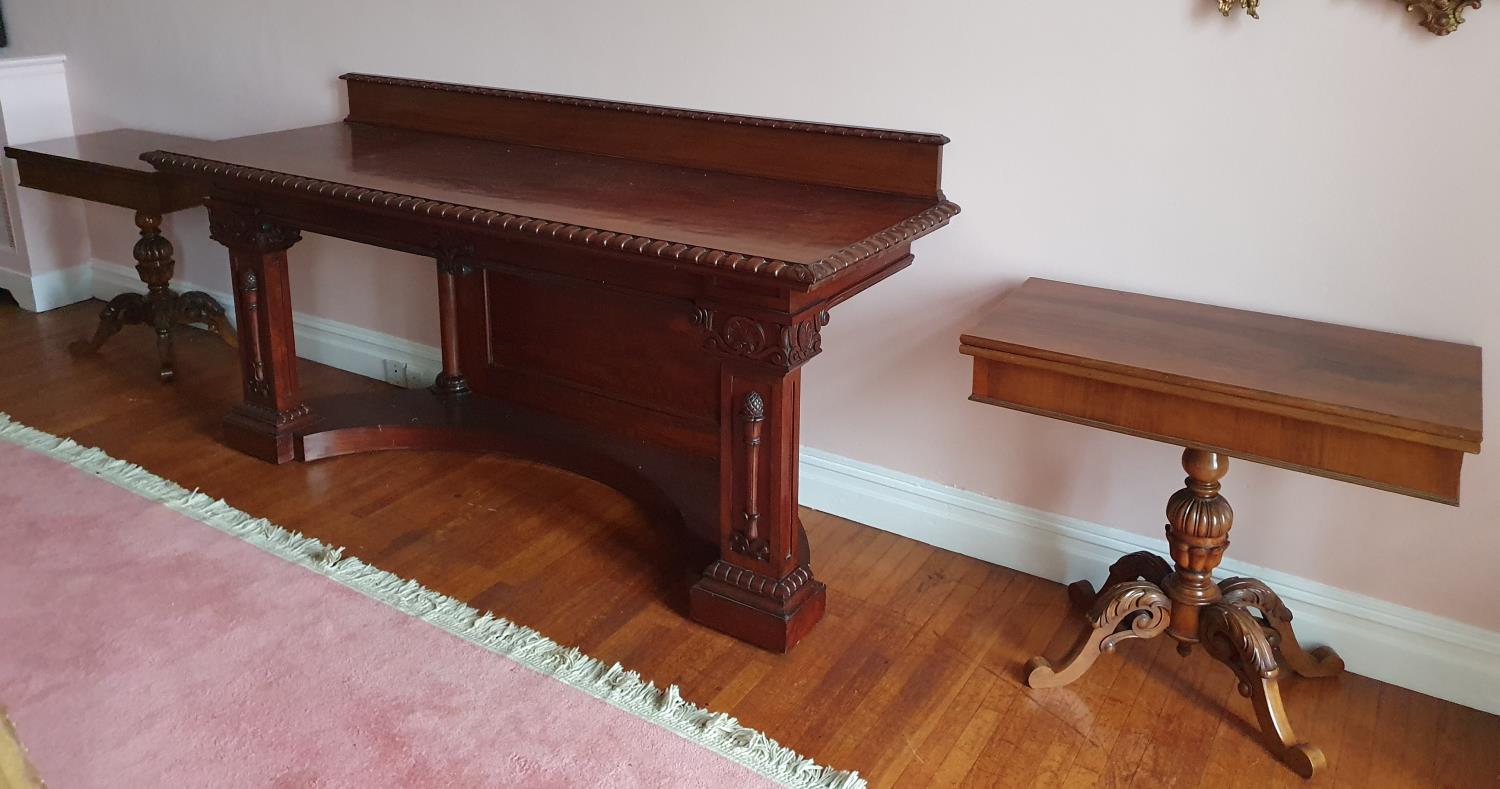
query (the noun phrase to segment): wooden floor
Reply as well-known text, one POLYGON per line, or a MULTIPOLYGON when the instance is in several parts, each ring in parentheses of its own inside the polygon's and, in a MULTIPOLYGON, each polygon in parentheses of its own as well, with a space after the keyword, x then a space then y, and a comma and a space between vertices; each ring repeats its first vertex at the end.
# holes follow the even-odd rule
MULTIPOLYGON (((99 304, 92 302, 38 315, 0 305, 0 410, 27 424, 94 446, 287 527, 342 546, 369 562, 515 620, 606 661, 619 661, 658 683, 677 683, 688 700, 726 712, 824 763, 861 772, 876 786, 1500 786, 1500 718, 1353 675, 1286 683, 1294 726, 1326 752, 1330 768, 1306 784, 1264 754, 1254 735, 1252 707, 1236 693, 1230 672, 1200 653, 1181 660, 1166 640, 1128 643, 1067 690, 1033 691, 1022 686, 1021 666, 1040 650, 1057 658, 1076 632, 1060 585, 805 509, 815 572, 829 585, 828 616, 789 656, 767 654, 684 620, 687 587, 699 569, 671 559, 677 539, 650 526, 624 498, 597 484, 553 469, 492 457, 442 453, 386 453, 277 467, 252 460, 219 444, 219 420, 239 394, 237 366, 231 352, 203 331, 180 334, 178 383, 159 385, 149 331, 130 326, 97 357, 73 360, 66 343, 91 332, 99 304)), ((304 391, 317 394, 375 388, 384 385, 304 361, 304 391)))

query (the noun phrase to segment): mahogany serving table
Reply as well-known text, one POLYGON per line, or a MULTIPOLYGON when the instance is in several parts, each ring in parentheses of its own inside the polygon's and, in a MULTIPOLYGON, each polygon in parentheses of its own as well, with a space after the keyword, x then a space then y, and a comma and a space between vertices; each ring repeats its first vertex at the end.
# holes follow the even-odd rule
POLYGON ((178 293, 169 288, 175 267, 172 244, 159 232, 163 215, 202 205, 202 195, 186 180, 158 172, 141 161, 141 154, 155 149, 200 143, 197 139, 133 129, 115 130, 6 147, 5 154, 16 161, 21 186, 133 210, 141 238, 132 248, 138 274, 148 287, 147 294, 125 293, 115 297, 103 308, 94 337, 71 344, 73 353, 92 354, 125 325, 146 325, 156 331, 160 379, 169 382, 175 376, 172 331, 178 325, 205 324, 233 347, 237 340, 220 304, 203 292, 178 293))
POLYGON ((686 526, 718 546, 718 556, 690 591, 692 617, 769 650, 788 650, 820 619, 826 591, 813 577, 796 503, 801 366, 823 349, 820 333, 833 307, 911 263, 911 241, 945 224, 959 209, 940 192, 941 136, 784 121, 363 75, 345 75, 350 110, 345 122, 216 142, 174 145, 142 157, 164 172, 200 179, 209 202, 211 235, 229 248, 241 345, 244 400, 224 421, 229 444, 274 463, 385 449, 454 447, 534 457, 600 480, 633 497, 661 520, 686 526), (423 255, 436 260, 443 369, 432 391, 304 401, 297 388, 286 255, 304 230, 423 255))
POLYGON ((1029 665, 1028 682, 1034 688, 1060 687, 1080 678, 1099 656, 1126 640, 1168 634, 1184 655, 1196 643, 1232 669, 1254 704, 1267 748, 1306 778, 1326 763, 1320 750, 1294 736, 1277 686, 1282 663, 1301 676, 1330 676, 1343 670, 1343 662, 1327 647, 1305 652, 1292 632, 1292 614, 1267 585, 1249 578, 1212 579, 1228 543, 1234 513, 1219 488, 1232 456, 1456 505, 1463 453, 1478 453, 1482 437, 1480 348, 1035 279, 1004 297, 999 307, 961 341, 961 351, 974 357, 973 400, 1185 446, 1186 485, 1167 503, 1167 539, 1175 566, 1147 551, 1117 561, 1098 595, 1085 580, 1070 587, 1075 605, 1087 611, 1088 629, 1059 668, 1039 656, 1029 665))

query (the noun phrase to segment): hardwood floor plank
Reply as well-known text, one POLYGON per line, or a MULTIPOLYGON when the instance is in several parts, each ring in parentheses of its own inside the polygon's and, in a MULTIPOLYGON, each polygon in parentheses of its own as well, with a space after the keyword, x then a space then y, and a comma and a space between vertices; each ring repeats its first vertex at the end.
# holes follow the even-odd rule
MULTIPOLYGON (((1359 677, 1286 681, 1285 695, 1297 732, 1325 749, 1330 769, 1311 783, 1297 778, 1263 751, 1249 702, 1236 693, 1231 672, 1199 653, 1182 661, 1166 638, 1125 642, 1068 688, 1034 691, 1023 685, 1022 666, 1038 652, 1057 657, 1082 627, 1059 585, 811 510, 802 510, 817 573, 829 586, 827 618, 790 655, 772 655, 685 620, 686 589, 707 561, 698 542, 655 528, 627 499, 594 482, 551 468, 509 458, 448 453, 380 453, 274 467, 230 450, 219 439, 220 419, 241 394, 235 355, 206 332, 181 333, 177 382, 159 384, 150 332, 125 330, 94 358, 73 359, 66 343, 91 332, 100 306, 96 301, 36 315, 0 305, 0 409, 24 423, 92 445, 285 526, 337 545, 383 568, 532 627, 607 662, 619 661, 657 684, 678 683, 685 698, 729 713, 822 762, 860 771, 875 786, 1068 787, 1171 786, 1255 787, 1500 786, 1500 718, 1359 677)), ((298 372, 309 395, 378 390, 385 385, 304 361, 298 372)))

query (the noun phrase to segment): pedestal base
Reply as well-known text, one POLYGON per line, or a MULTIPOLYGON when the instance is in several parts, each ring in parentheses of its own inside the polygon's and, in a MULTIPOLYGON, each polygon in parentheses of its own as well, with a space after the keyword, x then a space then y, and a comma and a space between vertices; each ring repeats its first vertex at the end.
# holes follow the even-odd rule
POLYGON ((176 375, 172 333, 179 326, 201 324, 213 331, 230 347, 238 347, 234 329, 227 320, 224 310, 211 296, 197 291, 178 293, 169 289, 146 294, 128 293, 117 295, 103 309, 93 338, 73 342, 68 349, 76 355, 94 354, 110 338, 127 325, 145 325, 156 331, 159 362, 159 376, 162 382, 171 382, 176 375))
MULTIPOLYGON (((1290 611, 1265 584, 1249 578, 1231 578, 1216 584, 1223 598, 1195 610, 1200 615, 1193 639, 1179 641, 1179 651, 1185 654, 1195 643, 1236 673, 1241 694, 1252 698, 1266 747, 1303 778, 1310 778, 1327 763, 1318 747, 1298 740, 1291 727, 1278 687, 1282 665, 1305 677, 1328 677, 1342 672, 1345 664, 1328 646, 1305 652, 1292 631, 1290 611)), ((1088 582, 1077 582, 1068 588, 1074 605, 1086 605, 1090 628, 1057 667, 1043 657, 1034 658, 1027 664, 1027 684, 1036 689, 1060 687, 1079 679, 1102 654, 1112 652, 1121 642, 1134 638, 1149 639, 1165 633, 1177 637, 1168 629, 1174 606, 1155 578, 1166 562, 1150 554, 1140 553, 1125 557, 1111 568, 1109 585, 1096 596, 1088 582), (1133 574, 1139 569, 1147 580, 1133 574)))

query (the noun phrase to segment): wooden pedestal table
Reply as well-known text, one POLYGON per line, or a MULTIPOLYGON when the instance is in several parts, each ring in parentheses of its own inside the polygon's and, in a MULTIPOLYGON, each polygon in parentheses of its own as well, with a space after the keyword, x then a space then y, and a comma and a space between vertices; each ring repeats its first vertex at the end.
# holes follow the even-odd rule
POLYGON ((177 325, 204 324, 233 347, 238 341, 221 305, 203 292, 176 293, 169 286, 175 267, 172 244, 159 232, 163 215, 201 205, 203 200, 190 181, 158 172, 140 160, 141 154, 152 150, 202 142, 196 139, 130 129, 116 130, 8 147, 5 154, 16 161, 21 186, 134 210, 140 237, 132 251, 139 277, 149 287, 146 294, 126 293, 115 297, 103 308, 94 338, 76 342, 69 348, 79 354, 93 353, 124 326, 142 324, 156 332, 161 380, 170 382, 175 375, 172 331, 177 325))
MULTIPOLYGON (((345 122, 210 143, 175 146, 144 157, 165 172, 202 179, 213 237, 228 246, 241 342, 244 400, 224 421, 227 441, 245 452, 275 463, 386 449, 471 449, 535 458, 597 479, 635 498, 657 522, 699 534, 717 555, 688 595, 693 618, 767 649, 788 650, 823 614, 826 590, 813 576, 796 496, 802 366, 823 350, 821 331, 836 306, 911 263, 911 241, 938 228, 958 211, 939 190, 942 136, 793 122, 363 75, 346 75, 350 114, 345 122), (418 254, 434 262, 443 370, 432 390, 303 401, 296 378, 287 256, 303 230, 418 254)), ((360 297, 404 305, 409 294, 374 288, 360 297)))
POLYGON ((1468 346, 1034 279, 1006 296, 997 309, 961 341, 961 351, 974 357, 973 400, 1184 446, 1185 487, 1168 500, 1166 533, 1173 563, 1148 552, 1130 554, 1113 565, 1099 594, 1084 580, 1069 587, 1074 604, 1086 612, 1089 629, 1059 666, 1039 656, 1028 666, 1028 683, 1035 688, 1059 687, 1080 678, 1099 656, 1129 639, 1170 635, 1184 655, 1197 643, 1237 675, 1240 692, 1252 698, 1266 746, 1304 778, 1326 764, 1321 751, 1294 735, 1277 686, 1283 666, 1305 677, 1327 677, 1343 670, 1342 660, 1328 647, 1305 651, 1292 632, 1292 614, 1271 589, 1252 578, 1231 578, 1215 583, 1212 574, 1227 547, 1234 512, 1219 490, 1232 456, 1456 505, 1463 454, 1479 452, 1481 437, 1481 351, 1468 346))

